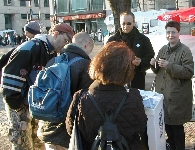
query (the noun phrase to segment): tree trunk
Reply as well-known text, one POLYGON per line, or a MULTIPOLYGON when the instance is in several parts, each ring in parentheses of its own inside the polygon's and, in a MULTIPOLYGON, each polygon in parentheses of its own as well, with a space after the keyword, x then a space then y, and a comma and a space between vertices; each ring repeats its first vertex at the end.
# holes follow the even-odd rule
POLYGON ((108 1, 110 4, 111 9, 113 13, 114 19, 115 31, 117 31, 119 29, 120 25, 120 15, 122 12, 126 12, 131 11, 131 0, 108 0, 108 1))

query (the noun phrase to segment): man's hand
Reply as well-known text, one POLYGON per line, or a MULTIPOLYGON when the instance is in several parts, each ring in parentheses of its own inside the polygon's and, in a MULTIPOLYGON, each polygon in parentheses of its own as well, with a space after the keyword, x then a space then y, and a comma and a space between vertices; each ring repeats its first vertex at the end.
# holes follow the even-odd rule
POLYGON ((165 67, 167 66, 169 62, 167 60, 163 59, 159 59, 158 62, 159 67, 167 68, 165 67))
POLYGON ((155 66, 156 61, 157 62, 155 58, 152 58, 150 62, 150 65, 155 66))
POLYGON ((132 62, 132 64, 136 65, 134 66, 139 66, 141 62, 141 59, 135 56, 135 58, 132 62))

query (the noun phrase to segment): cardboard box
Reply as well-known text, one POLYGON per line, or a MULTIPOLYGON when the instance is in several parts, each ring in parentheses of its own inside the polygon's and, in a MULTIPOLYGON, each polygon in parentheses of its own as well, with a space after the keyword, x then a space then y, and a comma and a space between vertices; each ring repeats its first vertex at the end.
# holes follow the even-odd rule
POLYGON ((151 108, 147 107, 146 108, 144 104, 146 114, 148 119, 147 124, 147 128, 148 140, 149 150, 166 150, 166 146, 165 131, 164 114, 163 106, 163 102, 164 96, 155 92, 147 91, 139 93, 142 95, 143 101, 147 99, 151 101, 148 103, 155 104, 155 108, 153 104, 151 108), (152 98, 154 101, 153 103, 151 100, 152 98))

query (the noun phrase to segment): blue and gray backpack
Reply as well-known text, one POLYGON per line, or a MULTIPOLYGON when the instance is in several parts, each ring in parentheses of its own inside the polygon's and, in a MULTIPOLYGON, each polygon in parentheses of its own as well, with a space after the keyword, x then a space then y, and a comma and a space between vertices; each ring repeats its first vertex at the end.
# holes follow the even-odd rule
POLYGON ((30 87, 28 95, 29 107, 30 115, 34 118, 40 120, 47 121, 55 123, 63 122, 65 119, 66 114, 72 99, 70 88, 71 83, 70 76, 70 66, 75 62, 84 58, 79 57, 76 57, 68 61, 68 55, 64 53, 59 56, 55 57, 55 63, 49 67, 44 69, 39 72, 36 78, 34 85, 30 86, 30 87))

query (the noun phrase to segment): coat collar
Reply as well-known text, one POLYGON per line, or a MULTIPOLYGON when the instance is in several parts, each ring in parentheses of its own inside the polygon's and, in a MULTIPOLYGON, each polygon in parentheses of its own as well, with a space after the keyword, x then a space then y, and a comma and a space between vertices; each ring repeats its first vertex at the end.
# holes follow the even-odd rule
POLYGON ((73 53, 82 57, 85 59, 91 60, 90 59, 86 52, 79 46, 75 44, 71 43, 71 44, 66 45, 61 52, 61 53, 65 53, 63 52, 68 53, 73 53))
POLYGON ((89 90, 91 91, 95 90, 100 91, 114 91, 125 90, 126 91, 125 87, 123 86, 116 85, 114 84, 110 84, 104 85, 100 83, 96 80, 90 85, 89 90))
POLYGON ((176 50, 180 45, 181 44, 180 39, 176 44, 175 46, 171 47, 170 48, 170 43, 167 44, 168 50, 168 52, 172 52, 176 50))

